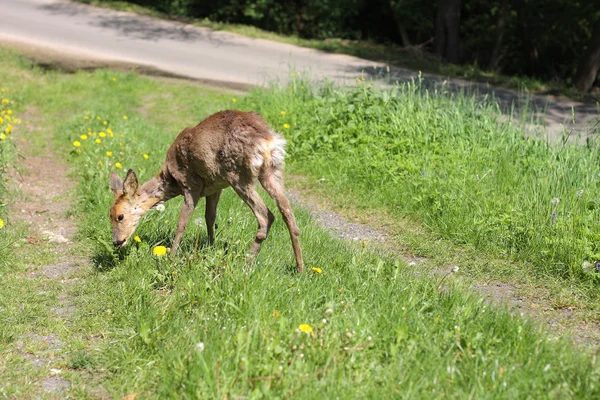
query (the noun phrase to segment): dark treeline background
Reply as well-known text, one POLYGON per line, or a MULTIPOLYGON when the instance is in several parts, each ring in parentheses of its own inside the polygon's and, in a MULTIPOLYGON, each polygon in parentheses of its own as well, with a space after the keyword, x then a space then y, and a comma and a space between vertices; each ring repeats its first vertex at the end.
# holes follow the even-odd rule
POLYGON ((171 15, 195 18, 207 18, 213 21, 248 24, 270 31, 307 38, 324 39, 328 38, 363 39, 384 43, 393 43, 403 46, 417 46, 449 62, 459 64, 475 64, 481 68, 511 75, 525 75, 546 80, 558 80, 586 92, 592 88, 600 66, 600 0, 253 0, 128 0, 171 15))

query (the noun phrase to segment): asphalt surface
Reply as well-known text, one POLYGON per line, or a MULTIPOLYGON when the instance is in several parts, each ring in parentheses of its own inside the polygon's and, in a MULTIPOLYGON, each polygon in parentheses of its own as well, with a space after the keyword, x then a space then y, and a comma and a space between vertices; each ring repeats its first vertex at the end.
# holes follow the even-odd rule
MULTIPOLYGON (((0 0, 0 43, 29 49, 30 52, 52 52, 67 57, 89 60, 102 60, 139 66, 177 76, 199 80, 223 86, 245 88, 249 86, 269 84, 274 81, 287 82, 292 71, 299 71, 317 80, 327 79, 342 84, 353 84, 357 76, 363 76, 384 87, 417 78, 419 72, 393 67, 388 70, 386 65, 349 56, 326 53, 316 50, 192 26, 181 22, 166 21, 125 12, 114 11, 62 0, 0 0)), ((541 132, 554 141, 559 139, 564 127, 573 133, 572 137, 581 139, 594 132, 593 126, 598 127, 598 109, 596 105, 545 96, 531 96, 511 90, 423 73, 423 85, 430 89, 458 92, 466 91, 484 97, 494 97, 506 113, 526 107, 540 119, 540 126, 528 125, 529 132, 541 132), (572 110, 576 116, 572 125, 572 110)))
POLYGON ((95 57, 150 66, 175 74, 192 78, 247 84, 262 84, 278 78, 286 81, 291 69, 308 72, 317 79, 325 77, 339 81, 354 79, 364 68, 377 66, 379 64, 348 56, 328 54, 318 51, 270 41, 249 38, 234 34, 195 27, 178 22, 166 21, 124 12, 113 11, 65 1, 47 0, 0 0, 2 19, 0 26, 0 39, 13 42, 21 42, 58 50, 83 57, 95 57))

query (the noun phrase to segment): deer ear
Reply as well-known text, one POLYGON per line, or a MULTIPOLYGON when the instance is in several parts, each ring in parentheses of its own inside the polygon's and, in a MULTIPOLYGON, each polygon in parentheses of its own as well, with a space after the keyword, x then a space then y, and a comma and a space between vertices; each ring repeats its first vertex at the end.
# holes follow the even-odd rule
POLYGON ((110 188, 112 192, 116 195, 117 193, 118 192, 123 190, 123 182, 121 178, 119 177, 115 171, 112 171, 110 175, 110 188))
POLYGON ((126 177, 123 183, 123 191, 125 195, 130 196, 134 195, 136 192, 138 188, 138 181, 137 177, 135 173, 132 169, 129 169, 127 173, 126 177))

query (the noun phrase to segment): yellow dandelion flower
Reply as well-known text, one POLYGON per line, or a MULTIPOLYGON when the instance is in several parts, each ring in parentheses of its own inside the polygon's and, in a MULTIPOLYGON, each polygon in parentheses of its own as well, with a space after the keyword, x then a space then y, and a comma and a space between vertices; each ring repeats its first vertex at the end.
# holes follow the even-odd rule
POLYGON ((2 99, 2 104, 8 104, 9 103, 9 99, 2 99))
POLYGON ((285 116, 286 115, 286 111, 282 111, 280 112, 282 116, 285 116))
POLYGON ((165 256, 167 252, 167 248, 164 246, 155 246, 153 250, 153 255, 158 257, 165 256))
POLYGON ((1 218, 0 221, 0 228, 4 227, 4 222, 1 218))
POLYGON ((313 271, 319 274, 322 274, 322 269, 317 267, 313 267, 311 268, 312 270, 313 271))
POLYGON ((108 157, 112 157, 113 156, 113 152, 111 151, 107 151, 106 154, 108 157))
POLYGON ((12 129, 13 128, 11 124, 8 124, 4 132, 7 134, 11 133, 12 129))
POLYGON ((436 323, 440 323, 441 319, 438 317, 436 317, 435 320, 436 323))
POLYGON ((290 127, 291 126, 287 123, 286 123, 282 126, 286 129, 289 129, 290 127))
POLYGON ((114 77, 113 76, 112 81, 116 81, 116 78, 114 77))
POLYGON ((87 138, 89 137, 85 134, 81 134, 83 135, 80 135, 80 139, 85 140, 89 139, 87 138))
POLYGON ((308 333, 312 334, 314 333, 313 330, 312 326, 308 324, 300 324, 298 328, 299 328, 300 331, 304 333, 308 333))
POLYGON ((232 98, 232 102, 235 103, 236 103, 237 99, 236 101, 236 98, 232 98))
POLYGON ((99 116, 96 117, 97 120, 101 120, 101 117, 99 116))
POLYGON ((114 137, 114 135, 112 131, 110 132, 108 132, 110 137, 112 137, 110 138, 114 137))
POLYGON ((4 121, 2 117, 0 117, 0 123, 1 125, 4 121))
POLYGON ((75 141, 72 143, 74 147, 78 147, 77 148, 81 146, 81 143, 79 141, 75 141))
POLYGON ((278 310, 274 310, 274 312, 272 314, 273 317, 277 319, 280 317, 280 314, 278 310))
POLYGON ((6 135, 3 133, 1 133, 0 136, 0 140, 4 140, 6 139, 6 135))
POLYGON ((136 235, 135 237, 134 235, 134 241, 140 243, 141 241, 140 237, 136 235))
POLYGON ((125 115, 123 115, 123 119, 126 120, 129 118, 125 115))
POLYGON ((112 136, 113 132, 111 128, 107 128, 106 131, 110 136, 111 134, 112 136))
POLYGON ((107 125, 107 121, 105 119, 103 122, 103 125, 107 125))
POLYGON ((104 138, 106 135, 106 133, 102 131, 98 133, 98 136, 104 138))
POLYGON ((87 115, 85 116, 84 117, 85 120, 89 120, 91 118, 87 115))
POLYGON ((13 123, 18 124, 22 123, 21 122, 21 120, 19 119, 13 119, 13 123))
POLYGON ((95 138, 95 143, 100 144, 101 143, 101 139, 97 138, 96 140, 95 138))
POLYGON ((121 169, 123 168, 122 164, 120 162, 116 162, 115 165, 116 168, 121 169))
POLYGON ((147 160, 148 158, 149 160, 149 155, 145 153, 143 154, 143 158, 147 160))

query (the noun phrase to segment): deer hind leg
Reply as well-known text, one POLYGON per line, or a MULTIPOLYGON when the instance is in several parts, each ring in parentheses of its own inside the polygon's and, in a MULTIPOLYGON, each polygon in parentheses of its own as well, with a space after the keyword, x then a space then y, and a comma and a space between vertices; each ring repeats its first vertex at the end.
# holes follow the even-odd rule
POLYGON ((176 233, 171 249, 171 254, 175 255, 178 249, 181 239, 186 227, 190 217, 191 216, 200 197, 201 190, 191 191, 186 189, 183 194, 184 198, 184 202, 179 216, 178 225, 176 233))
POLYGON ((221 190, 206 197, 206 205, 205 218, 207 227, 208 237, 208 242, 211 247, 214 243, 214 233, 216 214, 217 207, 221 194, 221 190))
POLYGON ((252 181, 245 184, 232 184, 232 187, 254 213, 258 223, 258 229, 253 243, 248 251, 246 260, 249 264, 254 261, 260 250, 262 242, 267 238, 268 232, 274 220, 274 216, 270 210, 269 210, 256 190, 252 181))
POLYGON ((296 224, 294 215, 291 209, 289 201, 285 195, 282 182, 281 171, 264 171, 259 177, 260 183, 267 192, 275 201, 281 213, 285 223, 289 231, 296 260, 298 272, 303 272, 304 268, 304 264, 301 250, 299 242, 299 238, 300 232, 296 224))

